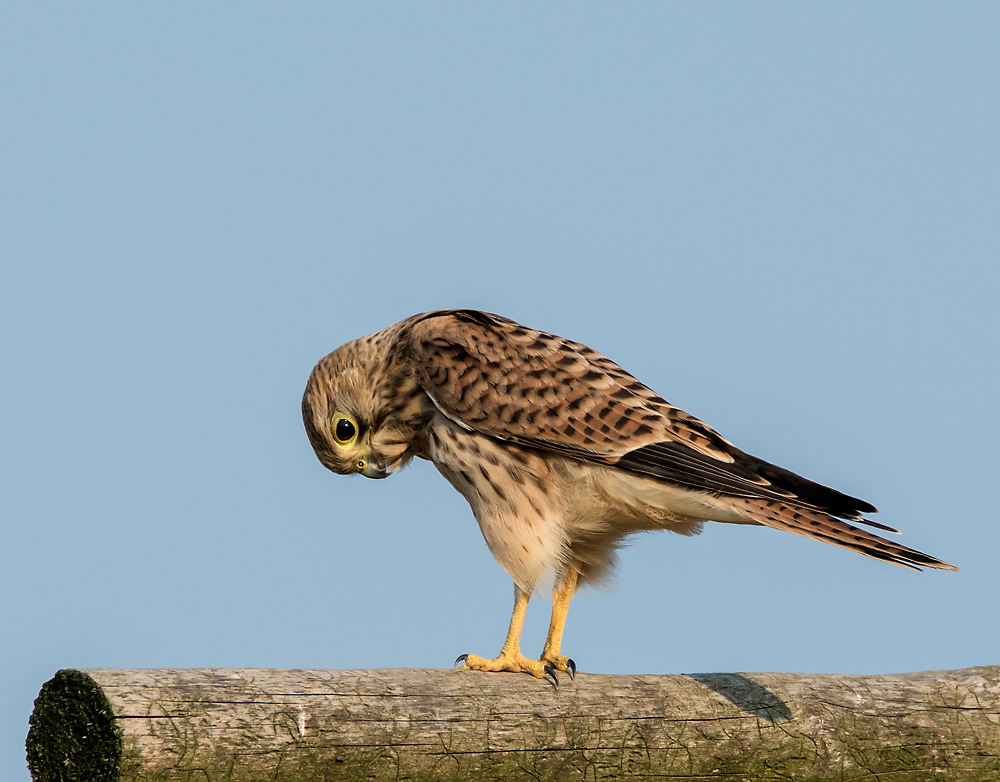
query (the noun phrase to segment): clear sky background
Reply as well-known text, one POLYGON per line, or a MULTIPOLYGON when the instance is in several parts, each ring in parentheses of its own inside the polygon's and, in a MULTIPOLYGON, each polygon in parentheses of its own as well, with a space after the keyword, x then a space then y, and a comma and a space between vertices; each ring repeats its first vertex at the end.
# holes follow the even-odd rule
MULTIPOLYGON (((676 3, 57 4, 5 2, 0 23, 0 779, 23 782, 26 723, 38 688, 61 667, 448 667, 461 652, 495 655, 503 640, 513 595, 509 578, 494 564, 464 500, 425 462, 383 481, 333 476, 314 459, 300 422, 300 396, 312 364, 340 344, 421 311, 447 307, 483 308, 591 345, 751 453, 875 503, 906 544, 962 566, 962 573, 916 573, 769 529, 710 525, 699 538, 643 535, 626 551, 615 591, 581 594, 572 606, 563 649, 586 671, 629 674, 728 671, 894 672, 1000 663, 997 466, 1000 317, 1000 7, 995 3, 764 4, 676 3)), ((540 652, 549 612, 546 595, 530 608, 524 651, 540 652)))

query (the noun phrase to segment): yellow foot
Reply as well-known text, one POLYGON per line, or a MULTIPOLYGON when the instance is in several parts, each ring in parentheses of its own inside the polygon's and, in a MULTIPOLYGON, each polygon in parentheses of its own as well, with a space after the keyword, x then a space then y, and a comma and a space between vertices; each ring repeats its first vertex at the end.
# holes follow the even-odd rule
POLYGON ((564 671, 569 673, 571 679, 575 679, 576 669, 576 664, 571 658, 561 655, 553 655, 544 653, 539 661, 557 671, 564 671))
MULTIPOLYGON (((512 672, 526 672, 538 678, 551 677, 558 685, 558 680, 554 669, 544 661, 528 659, 519 653, 513 654, 502 652, 499 656, 490 660, 473 654, 464 654, 456 659, 455 664, 464 663, 460 666, 460 670, 475 670, 493 672, 507 671, 512 672)), ((562 670, 566 670, 565 666, 562 670)))

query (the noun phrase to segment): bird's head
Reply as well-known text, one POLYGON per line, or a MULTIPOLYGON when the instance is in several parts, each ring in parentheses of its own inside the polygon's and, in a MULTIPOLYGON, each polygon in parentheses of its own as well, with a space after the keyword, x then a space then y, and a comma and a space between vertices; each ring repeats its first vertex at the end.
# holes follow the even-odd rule
POLYGON ((316 455, 324 466, 339 474, 361 474, 370 478, 384 478, 403 466, 421 450, 419 436, 421 411, 429 401, 411 376, 394 364, 379 334, 345 344, 321 360, 312 371, 303 396, 302 410, 305 429, 316 455))

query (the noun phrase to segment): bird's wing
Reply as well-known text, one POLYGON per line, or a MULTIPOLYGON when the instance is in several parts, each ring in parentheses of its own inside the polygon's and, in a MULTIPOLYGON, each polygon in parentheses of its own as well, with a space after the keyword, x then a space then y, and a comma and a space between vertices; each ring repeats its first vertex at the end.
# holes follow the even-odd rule
POLYGON ((675 484, 731 497, 784 501, 888 530, 896 530, 861 518, 861 512, 875 512, 872 505, 813 482, 741 451, 704 423, 667 402, 611 360, 585 345, 529 328, 503 317, 470 310, 450 310, 414 317, 406 342, 422 387, 442 413, 463 427, 495 438, 660 478, 675 484))

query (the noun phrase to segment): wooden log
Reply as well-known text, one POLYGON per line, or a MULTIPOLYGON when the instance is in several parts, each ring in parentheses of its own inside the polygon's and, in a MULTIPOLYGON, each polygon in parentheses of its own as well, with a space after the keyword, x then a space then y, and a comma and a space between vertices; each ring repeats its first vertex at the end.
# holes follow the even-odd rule
POLYGON ((559 686, 524 675, 417 669, 353 670, 63 670, 43 686, 31 717, 27 745, 29 764, 35 782, 172 782, 350 780, 598 780, 609 779, 760 780, 1000 780, 1000 666, 951 671, 880 676, 717 673, 661 676, 561 675, 559 686))

